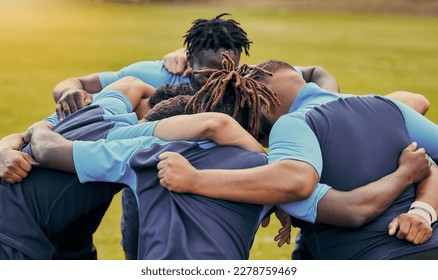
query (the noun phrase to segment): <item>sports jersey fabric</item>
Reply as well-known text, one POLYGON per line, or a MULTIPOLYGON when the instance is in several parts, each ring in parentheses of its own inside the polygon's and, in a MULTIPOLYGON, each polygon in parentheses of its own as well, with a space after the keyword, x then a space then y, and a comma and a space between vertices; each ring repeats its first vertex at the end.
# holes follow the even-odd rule
MULTIPOLYGON (((429 156, 436 157, 438 144, 430 139, 438 133, 437 126, 405 105, 382 97, 372 95, 360 97, 331 93, 320 88, 316 84, 309 83, 300 92, 289 113, 278 120, 272 129, 268 154, 270 162, 289 159, 304 161, 313 166, 320 176, 320 185, 314 190, 318 192, 321 185, 329 185, 338 190, 347 191, 371 182, 395 171, 401 151, 412 142, 416 141, 420 147, 427 147, 429 156), (431 130, 424 133, 424 127, 431 130)), ((411 186, 380 216, 364 226, 357 229, 349 229, 319 224, 306 224, 301 231, 313 256, 319 259, 389 259, 407 254, 435 248, 438 240, 438 233, 434 233, 431 239, 423 245, 415 245, 388 235, 387 228, 390 221, 401 213, 405 213, 415 198, 415 186, 411 186)), ((280 206, 293 216, 304 216, 299 212, 309 210, 316 211, 316 207, 301 208, 299 203, 287 203, 280 206)), ((323 196, 312 196, 310 201, 300 202, 309 205, 316 205, 323 196)), ((310 215, 316 217, 316 212, 310 215)))
POLYGON ((247 259, 257 226, 260 213, 262 207, 257 205, 218 200, 196 195, 174 193, 162 187, 159 183, 156 166, 159 154, 165 151, 173 151, 184 155, 197 168, 223 168, 228 169, 253 167, 268 163, 265 155, 236 147, 221 147, 206 143, 197 143, 180 141, 167 143, 154 137, 142 137, 121 141, 75 142, 73 146, 73 156, 79 179, 83 182, 98 181, 102 180, 116 182, 130 186, 134 191, 138 199, 140 224, 138 259, 247 259), (91 154, 93 158, 93 162, 88 161, 91 154))

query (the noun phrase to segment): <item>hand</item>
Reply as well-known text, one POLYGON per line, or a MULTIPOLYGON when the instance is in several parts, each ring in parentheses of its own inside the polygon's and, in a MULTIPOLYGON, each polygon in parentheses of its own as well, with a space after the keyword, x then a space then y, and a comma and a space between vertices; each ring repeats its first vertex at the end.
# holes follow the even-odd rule
POLYGON ((274 237, 274 241, 278 241, 278 247, 281 247, 285 243, 290 244, 291 237, 292 219, 290 215, 286 212, 282 210, 276 210, 275 214, 277 218, 280 222, 282 226, 283 227, 279 229, 278 234, 274 237))
POLYGON ((34 159, 27 154, 22 152, 11 149, 2 149, 0 152, 0 177, 6 182, 10 184, 21 182, 28 174, 32 168, 32 164, 36 163, 34 159))
POLYGON ((416 245, 425 243, 432 235, 432 228, 424 218, 420 216, 415 214, 411 214, 403 213, 391 221, 391 222, 388 226, 388 232, 390 236, 395 236, 399 239, 404 239, 416 245))
POLYGON ((68 116, 73 113, 87 105, 89 105, 92 101, 92 96, 84 90, 75 89, 70 91, 65 92, 62 96, 58 101, 56 107, 56 114, 61 121, 64 117, 63 115, 68 116))
POLYGON ((174 74, 178 74, 184 76, 184 77, 189 75, 190 74, 192 69, 188 67, 186 50, 185 48, 181 48, 164 56, 163 59, 163 64, 166 69, 170 72, 174 74))
POLYGON ((33 135, 38 131, 43 131, 52 130, 53 126, 50 124, 44 121, 40 121, 33 124, 28 128, 23 137, 23 141, 26 143, 30 143, 34 137, 33 135))
POLYGON ((160 180, 160 184, 171 191, 181 193, 190 192, 190 187, 193 185, 191 180, 194 180, 195 175, 197 171, 190 163, 186 158, 177 153, 171 152, 165 152, 159 155, 160 161, 157 166, 158 171, 158 177, 160 180))
POLYGON ((420 181, 430 174, 430 169, 431 163, 428 158, 424 149, 423 148, 417 149, 417 143, 413 142, 413 143, 403 150, 398 162, 399 164, 399 169, 403 171, 414 184, 420 181))

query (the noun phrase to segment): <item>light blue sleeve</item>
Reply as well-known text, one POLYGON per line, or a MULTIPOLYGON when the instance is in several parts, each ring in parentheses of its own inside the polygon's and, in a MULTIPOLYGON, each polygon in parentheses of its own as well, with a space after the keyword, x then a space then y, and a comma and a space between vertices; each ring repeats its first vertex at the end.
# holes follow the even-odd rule
POLYGON ((93 96, 93 100, 92 105, 98 105, 105 110, 107 114, 114 115, 120 115, 129 113, 133 112, 133 107, 131 102, 127 96, 119 90, 115 89, 107 89, 93 96))
MULTIPOLYGON (((111 142, 104 139, 95 142, 87 141, 73 141, 73 158, 76 172, 81 183, 97 181, 110 182, 125 184, 131 186, 135 185, 135 175, 129 165, 129 161, 137 145, 131 141, 129 146, 128 143, 122 143, 115 141, 111 142)), ((134 140, 139 141, 139 139, 134 140)))
POLYGON ((113 129, 109 131, 107 138, 108 140, 127 139, 143 136, 153 136, 155 128, 159 121, 152 121, 154 122, 137 123, 139 124, 131 125, 127 125, 123 123, 116 125, 113 129))
POLYGON ((53 125, 54 126, 56 126, 60 121, 56 113, 56 112, 54 113, 48 117, 47 117, 43 120, 53 125))
MULTIPOLYGON (((304 119, 302 115, 292 113, 283 116, 274 124, 269 138, 270 142, 269 146, 268 157, 270 163, 282 160, 297 160, 306 162, 313 166, 320 177, 322 170, 322 155, 318 140, 313 132, 304 119)), ((330 188, 329 186, 319 183, 309 198, 301 201, 282 204, 278 206, 292 216, 299 218, 306 221, 314 223, 316 219, 318 203, 330 188)))
POLYGON ((99 73, 99 77, 102 87, 105 87, 110 84, 124 77, 131 76, 138 78, 142 80, 148 84, 156 88, 163 85, 168 84, 175 85, 181 83, 189 83, 189 77, 183 77, 180 75, 176 75, 169 72, 164 68, 162 60, 157 60, 155 61, 144 61, 135 63, 123 68, 119 71, 109 72, 105 72, 99 73))
POLYGON ((317 208, 319 202, 328 191, 332 188, 326 184, 318 183, 310 197, 304 200, 295 202, 286 203, 278 205, 279 209, 280 208, 292 216, 311 223, 315 223, 317 215, 317 208))
POLYGON ((401 112, 405 121, 406 127, 409 135, 412 142, 417 142, 419 148, 423 147, 428 155, 433 159, 438 158, 438 125, 434 123, 405 104, 399 101, 391 99, 392 102, 397 105, 401 112))
MULTIPOLYGON (((93 94, 93 98, 92 105, 98 105, 105 110, 106 114, 113 115, 121 115, 131 113, 133 109, 132 105, 128 97, 120 91, 115 89, 108 89, 110 90, 105 90, 97 94, 93 94)), ((60 121, 57 116, 56 112, 43 120, 48 122, 54 126, 58 124, 60 121)))
POLYGON ((311 164, 320 176, 322 171, 322 155, 318 140, 313 132, 303 118, 303 117, 294 113, 290 113, 279 118, 272 128, 269 138, 268 158, 270 163, 288 159, 302 161, 311 164))
POLYGON ((130 159, 138 150, 150 147, 153 143, 160 142, 159 138, 151 137, 139 137, 139 138, 110 141, 103 139, 95 142, 91 141, 73 141, 73 159, 75 168, 79 179, 82 183, 95 181, 110 182, 125 184, 135 190, 137 183, 137 177, 135 172, 130 166, 130 159))

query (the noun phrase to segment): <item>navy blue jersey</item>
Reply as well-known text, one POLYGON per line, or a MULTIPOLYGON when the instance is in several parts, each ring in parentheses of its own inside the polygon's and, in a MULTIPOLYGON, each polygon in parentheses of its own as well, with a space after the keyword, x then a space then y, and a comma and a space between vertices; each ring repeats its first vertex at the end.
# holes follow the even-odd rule
MULTIPOLYGON (((320 106, 308 112, 306 116, 306 121, 316 136, 321 149, 323 165, 320 181, 342 191, 348 191, 374 181, 395 171, 398 166, 398 159, 401 153, 411 142, 403 117, 398 107, 390 101, 376 96, 358 98, 354 97, 337 100, 320 106)), ((431 239, 423 245, 415 245, 388 235, 388 224, 401 213, 406 213, 410 205, 415 199, 415 184, 407 188, 383 214, 362 227, 355 229, 336 227, 318 223, 304 227, 302 231, 313 256, 318 259, 389 259, 408 254, 435 248, 438 241, 438 234, 435 230, 431 239)))
POLYGON ((266 159, 259 154, 234 147, 217 147, 206 149, 180 142, 175 142, 164 146, 138 151, 131 160, 131 165, 138 175, 137 195, 139 200, 140 231, 139 236, 139 259, 248 259, 249 253, 258 224, 259 217, 262 207, 258 205, 219 200, 196 195, 174 193, 160 186, 156 167, 158 154, 165 151, 173 151, 184 155, 197 169, 235 169, 255 167, 266 163, 266 159))
POLYGON ((152 137, 143 137, 124 140, 88 142, 84 141, 73 143, 73 150, 74 163, 81 182, 104 181, 118 182, 127 185, 135 192, 139 206, 139 218, 140 224, 138 254, 138 259, 247 259, 261 213, 262 206, 214 199, 196 195, 174 193, 162 187, 159 183, 156 166, 160 154, 166 151, 172 151, 183 155, 197 168, 202 169, 209 168, 232 169, 249 168, 267 163, 267 156, 236 147, 222 147, 209 143, 197 143, 180 141, 168 142, 152 137))
MULTIPOLYGON (((11 185, 3 183, 0 189, 1 210, 0 219, 0 242, 22 252, 32 259, 51 259, 55 248, 57 253, 56 258, 71 258, 75 259, 82 258, 78 250, 84 250, 84 255, 92 246, 92 235, 99 224, 114 194, 121 190, 122 185, 94 183, 81 184, 76 175, 41 168, 34 166, 27 178, 20 183, 11 185), (64 246, 73 246, 74 243, 78 246, 67 251, 64 246), (61 254, 74 254, 69 257, 61 254)), ((73 114, 55 126, 54 131, 58 132, 70 139, 98 140, 105 137, 110 129, 114 126, 116 122, 106 121, 103 117, 103 110, 98 106, 89 106, 73 114)), ((29 147, 25 146, 22 151, 30 151, 29 147)))

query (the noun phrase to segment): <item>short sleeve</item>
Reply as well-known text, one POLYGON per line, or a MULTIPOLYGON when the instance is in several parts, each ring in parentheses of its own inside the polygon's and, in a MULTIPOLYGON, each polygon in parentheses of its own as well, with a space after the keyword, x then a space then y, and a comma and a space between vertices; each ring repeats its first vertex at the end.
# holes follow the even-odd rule
POLYGON ((274 125, 269 136, 269 145, 268 154, 269 162, 271 163, 283 160, 296 160, 306 162, 313 166, 319 175, 320 177, 322 170, 322 155, 318 140, 315 135, 302 116, 293 113, 282 116, 274 125))

